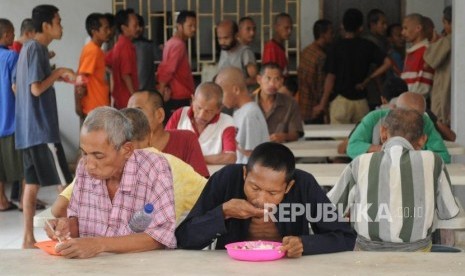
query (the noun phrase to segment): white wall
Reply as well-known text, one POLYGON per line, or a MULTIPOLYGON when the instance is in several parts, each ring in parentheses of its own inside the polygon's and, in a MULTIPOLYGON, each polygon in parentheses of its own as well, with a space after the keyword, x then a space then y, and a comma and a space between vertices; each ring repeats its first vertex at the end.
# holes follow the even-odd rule
MULTIPOLYGON (((87 15, 93 12, 112 12, 112 0, 47 0, 0 0, 0 17, 9 19, 15 25, 15 34, 19 37, 20 25, 23 19, 31 16, 33 7, 40 4, 51 4, 56 6, 60 11, 59 11, 64 29, 62 40, 53 42, 49 45, 49 49, 56 52, 56 56, 51 61, 52 64, 56 64, 57 67, 68 67, 76 70, 78 65, 79 57, 87 35, 85 29, 85 19, 87 15)), ((74 101, 73 88, 70 84, 56 83, 55 85, 59 115, 60 130, 68 161, 73 160, 76 155, 78 147, 79 124, 78 119, 74 112, 74 101)))
POLYGON ((314 40, 313 33, 313 24, 319 19, 320 0, 301 0, 300 20, 301 18, 300 27, 300 34, 301 42, 300 46, 302 50, 304 48, 308 45, 314 40))
POLYGON ((406 10, 406 14, 415 13, 419 13, 432 19, 435 25, 436 31, 437 29, 439 33, 442 29, 442 12, 445 6, 446 2, 450 2, 451 1, 437 0, 405 0, 406 4, 405 8, 406 10))

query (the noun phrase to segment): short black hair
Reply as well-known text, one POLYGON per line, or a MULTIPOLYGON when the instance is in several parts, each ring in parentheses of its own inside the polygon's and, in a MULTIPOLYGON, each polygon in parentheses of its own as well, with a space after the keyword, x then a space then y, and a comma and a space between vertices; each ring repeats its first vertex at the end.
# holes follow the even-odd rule
POLYGON ((42 25, 43 23, 47 23, 52 24, 53 19, 58 12, 59 10, 58 8, 52 5, 37 5, 32 11, 32 19, 35 31, 39 33, 43 33, 42 25))
POLYGON ((136 14, 133 9, 129 8, 127 9, 123 9, 118 11, 115 16, 115 20, 117 28, 120 33, 122 33, 122 27, 123 25, 128 26, 129 20, 129 15, 132 14, 136 14))
POLYGON ((149 102, 150 100, 152 104, 154 109, 159 108, 164 108, 164 100, 162 95, 159 91, 155 90, 141 90, 139 91, 134 92, 137 93, 148 93, 149 98, 149 102))
POLYGON ((282 70, 280 66, 277 63, 271 62, 267 63, 261 65, 263 66, 261 66, 259 74, 262 75, 265 73, 266 69, 276 69, 280 71, 282 75, 282 70))
POLYGON ((295 166, 295 158, 293 154, 290 149, 283 145, 279 143, 271 142, 266 142, 259 145, 253 150, 246 166, 247 172, 248 173, 253 170, 254 165, 258 164, 264 167, 269 168, 275 171, 284 171, 286 175, 285 178, 286 183, 288 183, 294 178, 295 166))
POLYGON ((386 35, 388 38, 391 37, 395 28, 399 28, 403 29, 402 28, 401 24, 397 23, 392 23, 394 24, 389 25, 386 31, 386 35))
POLYGON ((369 11, 367 15, 367 27, 370 28, 372 24, 376 24, 380 19, 383 16, 385 16, 385 13, 382 11, 378 9, 373 9, 369 11))
POLYGON ((109 25, 109 27, 112 28, 115 26, 115 15, 114 15, 111 13, 106 13, 103 15, 107 18, 109 25))
POLYGON ((27 18, 22 21, 20 29, 20 34, 22 35, 26 32, 31 31, 35 31, 35 30, 32 19, 31 18, 27 18))
POLYGON ((363 26, 363 15, 361 11, 357 9, 351 8, 347 10, 346 10, 343 16, 343 23, 344 29, 346 32, 350 32, 354 33, 357 32, 360 27, 363 26))
POLYGON ((100 20, 101 19, 105 19, 106 21, 106 17, 103 14, 99 13, 91 13, 91 14, 87 16, 85 23, 86 30, 88 34, 88 35, 92 37, 92 32, 93 30, 98 31, 101 26, 102 26, 100 20))
POLYGON ((176 21, 177 24, 184 24, 186 21, 188 17, 195 18, 196 18, 196 13, 193 11, 185 10, 181 10, 178 15, 176 21))
POLYGON ((452 21, 452 5, 451 7, 450 5, 446 7, 443 11, 443 16, 444 20, 445 20, 449 23, 453 22, 452 21))
POLYGON ((282 12, 278 14, 277 14, 274 19, 274 24, 277 24, 278 21, 283 18, 288 18, 292 23, 292 18, 288 13, 282 12))
POLYGON ((12 22, 7 19, 3 18, 0 18, 0 37, 1 39, 6 32, 14 29, 12 22))
POLYGON ((238 25, 240 25, 244 22, 247 21, 251 21, 255 23, 253 19, 251 18, 253 17, 247 16, 243 16, 245 17, 241 17, 238 23, 238 25))
POLYGON ((324 19, 320 19, 315 22, 313 26, 313 31, 314 39, 317 40, 321 37, 321 35, 326 33, 330 28, 332 25, 331 21, 324 19))
POLYGON ((141 27, 145 27, 145 21, 142 15, 138 14, 136 14, 138 21, 138 25, 141 27))
POLYGON ((402 79, 396 76, 391 76, 393 77, 390 77, 385 81, 381 95, 382 96, 388 101, 392 100, 394 98, 398 97, 403 93, 408 91, 408 87, 406 82, 402 79))

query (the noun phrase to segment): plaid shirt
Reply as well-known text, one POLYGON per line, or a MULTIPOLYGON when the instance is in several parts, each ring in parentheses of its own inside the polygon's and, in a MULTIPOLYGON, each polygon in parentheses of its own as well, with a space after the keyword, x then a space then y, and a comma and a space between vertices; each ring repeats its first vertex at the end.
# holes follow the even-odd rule
POLYGON ((325 52, 320 48, 316 42, 314 42, 303 50, 300 56, 300 61, 298 71, 299 95, 299 104, 302 117, 305 121, 311 119, 312 111, 314 106, 318 105, 321 99, 323 92, 325 77, 324 68, 326 57, 325 52))
POLYGON ((176 240, 174 235, 175 225, 175 212, 171 169, 164 157, 142 150, 136 150, 126 163, 119 187, 112 201, 110 200, 106 186, 106 181, 93 178, 85 171, 84 160, 81 160, 76 171, 76 181, 68 210, 68 217, 78 217, 79 236, 86 237, 105 236, 103 237, 124 236, 133 234, 129 227, 129 221, 135 212, 142 210, 146 203, 153 203, 154 211, 151 223, 145 232, 157 241, 169 248, 176 248, 176 240))

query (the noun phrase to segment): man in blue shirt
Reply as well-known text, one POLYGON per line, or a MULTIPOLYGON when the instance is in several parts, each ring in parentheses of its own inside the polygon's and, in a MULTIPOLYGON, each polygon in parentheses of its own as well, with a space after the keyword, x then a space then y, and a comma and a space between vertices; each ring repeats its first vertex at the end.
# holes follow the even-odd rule
POLYGON ((16 210, 17 206, 8 200, 4 190, 6 183, 22 180, 22 163, 19 151, 15 150, 14 140, 15 122, 14 114, 15 100, 14 92, 12 90, 12 81, 13 73, 16 68, 18 57, 17 53, 7 48, 12 45, 14 37, 14 28, 11 22, 6 19, 0 18, 0 211, 16 210))
POLYGON ((34 248, 33 217, 35 213, 37 194, 40 186, 55 185, 59 184, 64 185, 70 183, 72 179, 68 169, 59 135, 58 116, 55 92, 53 85, 55 81, 62 79, 74 82, 76 75, 72 70, 67 68, 58 68, 52 72, 50 65, 47 46, 55 39, 60 39, 62 35, 61 19, 56 7, 49 5, 39 5, 32 10, 32 19, 36 33, 34 38, 25 43, 21 51, 17 65, 16 85, 17 89, 16 110, 16 135, 15 140, 17 149, 21 149, 23 153, 24 176, 26 183, 23 195, 24 225, 25 225, 23 248, 34 248))

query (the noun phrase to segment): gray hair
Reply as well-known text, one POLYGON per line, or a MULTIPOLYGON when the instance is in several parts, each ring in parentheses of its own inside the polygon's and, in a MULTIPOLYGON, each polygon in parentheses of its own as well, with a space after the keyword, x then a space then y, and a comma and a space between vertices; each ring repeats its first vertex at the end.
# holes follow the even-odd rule
POLYGON ((129 119, 133 128, 133 135, 132 140, 135 141, 141 141, 145 140, 150 133, 150 127, 149 122, 144 112, 139 109, 135 108, 125 108, 120 110, 121 113, 129 119))
POLYGON ((424 134, 424 123, 423 116, 418 112, 414 110, 410 109, 397 108, 390 111, 383 121, 383 125, 387 130, 391 137, 398 136, 403 137, 411 143, 417 142, 420 137, 424 134))
POLYGON ((212 99, 215 99, 219 108, 222 106, 223 94, 222 88, 217 84, 213 82, 203 82, 196 88, 195 93, 195 97, 201 95, 208 101, 212 99))
POLYGON ((89 113, 85 120, 83 124, 82 129, 88 132, 103 130, 107 135, 108 142, 115 147, 116 151, 120 149, 124 143, 132 140, 133 132, 133 128, 128 118, 124 116, 121 112, 111 107, 98 107, 89 113))

